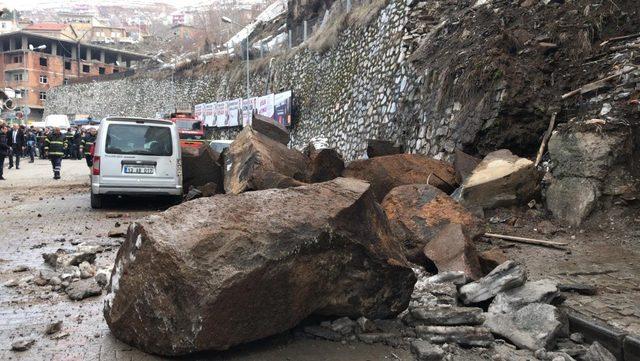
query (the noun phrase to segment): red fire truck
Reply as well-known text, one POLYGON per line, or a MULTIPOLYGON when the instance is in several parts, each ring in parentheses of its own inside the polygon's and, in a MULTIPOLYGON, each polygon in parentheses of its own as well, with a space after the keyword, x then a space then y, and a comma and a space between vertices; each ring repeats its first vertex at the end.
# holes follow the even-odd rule
POLYGON ((198 148, 204 143, 204 126, 203 122, 194 118, 191 112, 177 111, 172 113, 168 114, 167 118, 176 123, 179 134, 181 147, 186 148, 198 148))

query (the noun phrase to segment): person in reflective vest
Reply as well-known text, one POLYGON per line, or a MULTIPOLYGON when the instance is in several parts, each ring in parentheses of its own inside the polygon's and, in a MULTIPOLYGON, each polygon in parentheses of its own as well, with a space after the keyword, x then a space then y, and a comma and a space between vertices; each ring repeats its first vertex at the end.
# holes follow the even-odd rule
POLYGON ((90 169, 93 165, 93 162, 91 152, 91 147, 94 143, 96 139, 97 129, 91 128, 85 135, 81 142, 81 149, 83 152, 87 165, 90 169))
POLYGON ((68 147, 68 144, 65 136, 61 132, 60 128, 56 127, 45 139, 45 153, 49 158, 51 162, 53 169, 54 175, 54 179, 60 179, 60 175, 62 158, 65 156, 65 152, 68 147))

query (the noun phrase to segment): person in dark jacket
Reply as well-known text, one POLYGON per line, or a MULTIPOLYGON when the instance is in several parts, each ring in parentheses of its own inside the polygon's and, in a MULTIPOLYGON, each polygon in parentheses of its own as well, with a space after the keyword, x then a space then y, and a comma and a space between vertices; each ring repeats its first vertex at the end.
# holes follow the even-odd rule
POLYGON ((61 166, 62 158, 64 157, 66 149, 68 148, 67 138, 61 132, 60 128, 56 127, 47 137, 45 140, 45 152, 49 158, 51 162, 54 174, 54 179, 60 179, 61 166))
POLYGON ((83 151, 86 162, 88 167, 91 168, 93 165, 93 161, 91 153, 91 147, 95 142, 97 133, 96 129, 92 128, 85 134, 82 140, 81 146, 81 150, 83 151))
POLYGON ((72 147, 73 147, 71 154, 72 159, 80 160, 82 157, 81 150, 80 152, 81 142, 83 137, 80 130, 76 129, 74 132, 72 147))
POLYGON ((6 125, 2 124, 0 127, 0 180, 6 180, 3 176, 4 161, 6 156, 9 155, 10 148, 8 144, 8 129, 6 125))
POLYGON ((30 158, 29 164, 30 163, 34 163, 37 139, 36 136, 34 128, 27 130, 25 137, 27 149, 27 153, 30 158))
POLYGON ((13 158, 15 157, 15 163, 16 169, 20 169, 19 168, 20 159, 22 155, 22 150, 25 144, 24 135, 24 130, 19 127, 21 126, 14 124, 12 130, 8 134, 8 144, 11 149, 11 153, 9 157, 9 169, 13 168, 14 162, 13 158))

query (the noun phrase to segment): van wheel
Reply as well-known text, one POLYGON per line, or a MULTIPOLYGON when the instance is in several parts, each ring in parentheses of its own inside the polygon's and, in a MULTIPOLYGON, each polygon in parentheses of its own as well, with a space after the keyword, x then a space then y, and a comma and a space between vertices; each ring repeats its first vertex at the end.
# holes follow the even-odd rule
POLYGON ((102 208, 103 199, 101 195, 91 193, 91 208, 95 209, 99 209, 102 208))

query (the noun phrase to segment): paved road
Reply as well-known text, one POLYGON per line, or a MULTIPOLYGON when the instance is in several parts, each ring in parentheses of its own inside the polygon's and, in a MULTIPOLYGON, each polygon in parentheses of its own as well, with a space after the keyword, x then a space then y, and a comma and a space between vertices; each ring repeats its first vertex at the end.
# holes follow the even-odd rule
MULTIPOLYGON (((33 164, 24 163, 20 170, 7 170, 6 175, 9 180, 0 184, 0 267, 0 283, 37 275, 40 269, 45 268, 41 254, 61 248, 73 248, 73 243, 88 241, 103 245, 110 249, 98 255, 96 262, 98 267, 111 269, 119 243, 106 235, 119 222, 124 227, 134 219, 166 209, 167 203, 138 199, 115 202, 106 209, 98 211, 89 208, 88 171, 84 161, 63 161, 62 180, 54 182, 48 162, 40 160, 33 164), (27 272, 14 273, 13 270, 22 265, 29 267, 27 272)), ((160 358, 142 353, 112 337, 102 315, 102 296, 75 302, 69 300, 65 294, 31 284, 11 288, 0 286, 0 360, 154 360, 160 358), (63 320, 63 333, 70 333, 67 337, 57 340, 43 333, 47 325, 55 320, 63 320), (19 353, 10 350, 12 341, 27 337, 37 341, 29 351, 19 353)), ((190 359, 229 360, 336 360, 413 360, 410 351, 381 345, 347 344, 295 338, 289 334, 241 347, 230 352, 201 355, 190 359)))

